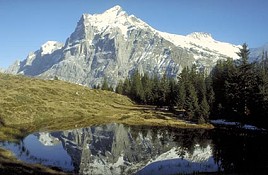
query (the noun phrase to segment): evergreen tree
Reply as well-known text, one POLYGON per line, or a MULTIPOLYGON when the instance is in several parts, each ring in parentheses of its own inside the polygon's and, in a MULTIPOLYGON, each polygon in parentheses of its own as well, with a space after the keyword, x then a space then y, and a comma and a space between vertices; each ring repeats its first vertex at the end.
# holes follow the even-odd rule
POLYGON ((101 87, 102 90, 109 90, 108 81, 107 83, 107 79, 108 78, 104 77, 103 83, 101 87))
POLYGON ((143 79, 141 79, 144 92, 144 100, 143 98, 144 104, 153 104, 153 92, 152 94, 153 85, 152 81, 147 73, 145 73, 142 78, 143 79))
POLYGON ((182 80, 178 82, 178 100, 177 105, 179 109, 184 109, 185 106, 186 94, 185 84, 182 80))
POLYGON ((199 105, 200 109, 199 110, 198 119, 198 123, 204 123, 208 120, 210 113, 210 109, 209 105, 205 96, 204 97, 199 105))
POLYGON ((186 89, 188 88, 187 85, 188 83, 189 85, 190 81, 189 73, 190 75, 189 68, 187 67, 182 70, 182 71, 179 75, 179 80, 178 85, 179 83, 178 88, 179 88, 178 93, 179 93, 178 96, 178 106, 180 109, 184 109, 186 108, 185 103, 186 105, 186 89))
POLYGON ((186 113, 190 120, 198 121, 199 110, 197 94, 193 85, 191 82, 188 82, 186 85, 186 94, 185 105, 186 113))
POLYGON ((121 79, 118 83, 118 85, 116 87, 115 92, 119 94, 123 94, 123 82, 121 79))
POLYGON ((237 54, 240 58, 239 63, 240 61, 240 65, 247 65, 248 63, 248 62, 250 51, 248 48, 247 44, 245 42, 242 46, 242 48, 240 48, 238 53, 237 54))
POLYGON ((250 108, 253 115, 253 120, 252 122, 263 127, 268 127, 268 82, 268 75, 267 73, 268 67, 266 63, 263 63, 266 61, 264 57, 262 61, 262 62, 256 65, 256 69, 255 72, 257 72, 258 76, 257 81, 258 89, 254 94, 254 99, 253 97, 249 104, 251 106, 250 108))
POLYGON ((169 105, 167 103, 169 91, 170 90, 169 88, 169 84, 168 79, 166 75, 167 74, 164 74, 160 81, 159 96, 159 102, 160 106, 165 106, 169 105))
MULTIPOLYGON (((198 121, 199 123, 203 123, 208 120, 210 112, 210 108, 207 99, 207 89, 204 75, 203 73, 199 73, 195 75, 195 87, 198 99, 198 104, 199 108, 197 116, 198 117, 198 121)), ((211 98, 213 98, 212 96, 211 98)))
POLYGON ((193 67, 190 72, 189 68, 184 68, 181 73, 179 77, 179 83, 185 87, 180 90, 186 89, 185 90, 186 97, 185 95, 185 97, 184 108, 189 119, 191 120, 198 121, 198 119, 200 111, 199 111, 200 109, 198 103, 198 99, 197 92, 195 87, 196 73, 197 73, 195 67, 193 67))
POLYGON ((111 84, 108 88, 108 91, 114 92, 114 90, 111 84))
MULTIPOLYGON (((225 116, 229 116, 230 118, 235 117, 240 117, 238 114, 239 107, 241 103, 240 102, 241 95, 240 91, 238 73, 238 69, 237 69, 234 67, 227 67, 224 77, 225 78, 224 85, 222 88, 226 91, 222 94, 224 94, 224 98, 222 104, 225 110, 224 114, 225 116)), ((229 66, 228 64, 227 66, 229 66)))
POLYGON ((152 84, 153 101, 153 104, 157 106, 158 107, 160 107, 161 106, 160 101, 160 81, 157 75, 158 74, 154 74, 152 84))
POLYGON ((144 92, 141 80, 141 77, 138 71, 139 70, 136 70, 131 78, 131 83, 130 92, 131 92, 130 94, 131 96, 134 100, 135 101, 139 103, 142 103, 144 98, 144 92))
POLYGON ((211 110, 213 108, 213 104, 215 100, 215 95, 212 85, 212 78, 213 77, 209 76, 205 79, 206 89, 206 97, 208 104, 211 110))
POLYGON ((93 89, 97 89, 97 85, 93 85, 93 89))
POLYGON ((240 100, 237 111, 239 115, 243 116, 241 117, 249 116, 251 112, 251 107, 250 102, 254 97, 257 90, 257 86, 256 84, 257 80, 257 76, 254 72, 254 65, 249 63, 248 61, 250 52, 246 44, 243 44, 242 48, 238 54, 240 57, 240 61, 237 67, 238 71, 238 73, 237 78, 239 82, 238 85, 238 91, 237 96, 240 100))
POLYGON ((215 96, 213 105, 211 105, 212 109, 211 107, 212 116, 217 116, 221 118, 223 117, 230 116, 231 111, 233 111, 233 105, 229 105, 228 102, 228 95, 232 95, 230 96, 233 97, 231 91, 232 93, 232 85, 236 85, 234 84, 229 84, 230 80, 232 82, 236 74, 235 72, 236 70, 233 60, 229 59, 225 60, 227 61, 219 60, 214 68, 211 73, 212 86, 213 90, 215 96))
MULTIPOLYGON (((264 115, 268 116, 267 110, 268 110, 267 96, 264 94, 267 94, 265 82, 268 82, 265 77, 267 77, 265 66, 265 53, 262 57, 262 61, 260 64, 252 63, 248 61, 250 52, 246 44, 244 44, 237 55, 241 58, 237 61, 233 61, 229 60, 223 61, 219 61, 213 70, 211 74, 212 86, 215 93, 215 99, 213 105, 213 115, 220 115, 225 118, 232 118, 232 120, 238 120, 248 122, 259 123, 267 123, 266 117, 264 115), (218 110, 214 109, 218 106, 218 110)), ((207 100, 209 97, 207 94, 207 100)), ((208 87, 207 92, 208 94, 208 87)))
POLYGON ((170 111, 171 110, 174 110, 174 107, 177 106, 178 102, 178 98, 179 92, 178 93, 179 88, 178 85, 174 79, 170 78, 168 82, 169 82, 169 93, 167 98, 167 102, 169 106, 170 111))
POLYGON ((124 81, 123 86, 123 95, 125 95, 129 97, 130 97, 131 88, 131 84, 129 79, 127 77, 124 81))

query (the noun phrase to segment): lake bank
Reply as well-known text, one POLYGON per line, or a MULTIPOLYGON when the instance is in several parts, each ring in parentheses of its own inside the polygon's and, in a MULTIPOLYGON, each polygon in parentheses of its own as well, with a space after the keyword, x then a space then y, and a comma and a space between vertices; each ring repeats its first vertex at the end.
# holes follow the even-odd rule
MULTIPOLYGON (((0 140, 13 141, 19 141, 29 134, 40 131, 53 131, 70 129, 110 123, 114 122, 119 123, 132 125, 155 126, 163 126, 187 128, 205 128, 210 129, 214 127, 210 124, 199 125, 177 119, 175 115, 169 112, 157 111, 151 106, 143 106, 135 105, 130 99, 125 96, 120 95, 113 92, 98 90, 93 90, 83 86, 56 80, 43 80, 21 76, 17 76, 0 73, 0 125, 0 140)), ((19 163, 12 156, 1 150, 1 156, 12 162, 19 163)))
MULTIPOLYGON (((2 126, 0 129, 0 140, 13 141, 17 142, 23 138, 28 134, 40 131, 54 131, 85 127, 97 125, 114 122, 131 125, 140 126, 158 126, 178 128, 203 128, 210 129, 214 127, 209 124, 204 124, 200 125, 194 124, 177 119, 173 117, 171 113, 167 113, 159 111, 153 111, 150 109, 146 109, 138 110, 135 108, 141 108, 138 105, 137 107, 129 109, 131 112, 126 114, 114 115, 112 117, 98 116, 77 119, 77 117, 69 118, 57 118, 39 121, 36 123, 32 123, 13 125, 2 126), (132 112, 135 110, 140 112, 132 112)), ((13 166, 19 167, 24 171, 18 170, 18 172, 22 171, 22 174, 28 173, 22 169, 31 169, 31 171, 36 171, 39 173, 58 174, 54 172, 56 171, 49 168, 38 165, 27 164, 17 160, 10 152, 2 149, 0 149, 0 165, 6 168, 5 172, 13 171, 13 166), (40 166, 42 167, 40 170, 40 166)))

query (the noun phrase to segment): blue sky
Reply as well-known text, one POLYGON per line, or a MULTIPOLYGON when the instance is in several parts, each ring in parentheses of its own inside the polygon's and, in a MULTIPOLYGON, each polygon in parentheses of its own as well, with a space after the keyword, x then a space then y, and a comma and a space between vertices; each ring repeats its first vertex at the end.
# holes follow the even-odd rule
POLYGON ((149 24, 157 30, 184 35, 197 31, 211 33, 216 40, 237 44, 248 43, 249 47, 258 47, 268 42, 268 0, 0 0, 0 67, 5 68, 12 64, 17 59, 21 60, 25 59, 29 52, 38 50, 42 44, 49 40, 54 40, 64 42, 67 38, 74 30, 78 21, 83 13, 101 13, 110 8, 116 5, 120 5, 128 14, 133 14, 149 24))

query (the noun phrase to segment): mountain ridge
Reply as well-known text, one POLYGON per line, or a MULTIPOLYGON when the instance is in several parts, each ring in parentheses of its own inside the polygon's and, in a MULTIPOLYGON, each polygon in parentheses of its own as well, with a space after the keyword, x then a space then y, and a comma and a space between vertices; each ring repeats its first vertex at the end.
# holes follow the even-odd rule
POLYGON ((7 73, 22 74, 29 76, 35 76, 47 79, 51 79, 56 76, 60 79, 74 83, 89 86, 100 85, 105 77, 111 85, 116 85, 120 79, 130 76, 137 68, 142 75, 145 71, 151 75, 156 74, 161 75, 166 74, 171 77, 177 77, 182 68, 195 64, 203 70, 210 71, 218 59, 234 58, 240 47, 227 43, 214 40, 210 34, 202 32, 195 32, 186 36, 166 33, 158 31, 140 19, 132 15, 128 15, 120 6, 116 6, 100 14, 83 14, 80 19, 73 33, 67 39, 64 45, 57 42, 51 41, 42 45, 40 49, 31 54, 30 53, 24 61, 17 62, 9 67, 6 71, 7 73))

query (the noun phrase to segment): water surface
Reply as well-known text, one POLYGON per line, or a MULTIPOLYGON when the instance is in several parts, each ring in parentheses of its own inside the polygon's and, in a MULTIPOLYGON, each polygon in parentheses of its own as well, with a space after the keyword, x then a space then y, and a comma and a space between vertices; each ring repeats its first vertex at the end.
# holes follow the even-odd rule
POLYGON ((57 167, 65 171, 69 171, 79 174, 146 174, 166 174, 204 172, 223 172, 230 173, 259 172, 263 173, 267 172, 268 163, 267 158, 268 154, 266 150, 268 145, 264 142, 268 135, 251 131, 231 131, 215 129, 216 130, 188 129, 173 129, 165 127, 145 127, 129 126, 114 123, 112 124, 49 133, 47 132, 35 133, 26 137, 19 143, 1 142, 1 146, 14 152, 17 157, 25 162, 34 163, 38 163, 53 167, 57 167))

